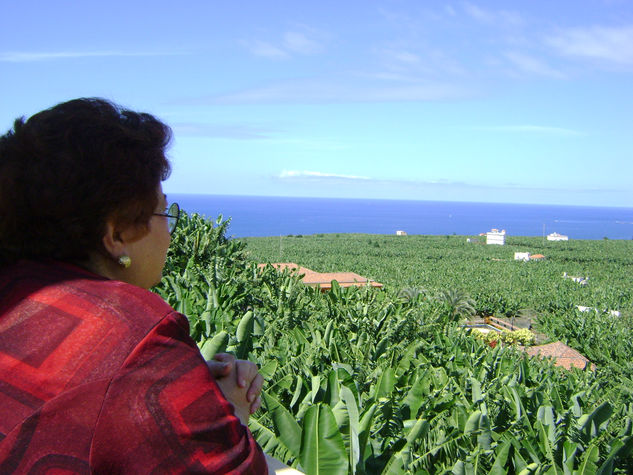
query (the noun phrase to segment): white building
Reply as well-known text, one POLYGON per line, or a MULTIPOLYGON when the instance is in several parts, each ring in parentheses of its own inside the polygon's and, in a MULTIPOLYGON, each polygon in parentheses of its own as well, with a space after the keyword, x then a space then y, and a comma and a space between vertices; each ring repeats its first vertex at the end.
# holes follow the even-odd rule
POLYGON ((584 286, 585 285, 587 285, 589 278, 590 277, 570 276, 565 272, 563 273, 563 278, 566 279, 571 279, 572 281, 584 286))
MULTIPOLYGON (((597 313, 600 313, 598 309, 591 307, 577 305, 576 308, 581 312, 586 312, 593 311, 597 313)), ((617 317, 621 316, 621 312, 620 311, 612 310, 603 310, 601 313, 607 313, 612 316, 617 317)))
POLYGON ((396 233, 397 236, 405 236, 407 235, 406 231, 402 230, 397 230, 396 233))
POLYGON ((486 244, 490 244, 503 245, 505 244, 506 231, 504 230, 499 231, 498 229, 493 229, 486 233, 486 244))
POLYGON ((514 255, 514 260, 519 260, 526 261, 526 262, 530 260, 530 253, 528 252, 515 252, 514 255))
POLYGON ((569 237, 566 235, 562 235, 555 232, 551 233, 552 234, 547 235, 547 240, 550 241, 568 241, 569 237))

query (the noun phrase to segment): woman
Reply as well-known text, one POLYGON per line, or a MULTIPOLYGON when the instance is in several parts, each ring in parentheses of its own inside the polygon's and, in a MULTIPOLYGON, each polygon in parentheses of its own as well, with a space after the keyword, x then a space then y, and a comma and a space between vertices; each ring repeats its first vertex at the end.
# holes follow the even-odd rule
POLYGON ((124 110, 102 99, 79 99, 57 105, 25 120, 17 119, 12 130, 0 138, 0 473, 42 473, 50 470, 68 473, 267 473, 264 455, 245 426, 249 413, 258 408, 262 381, 253 363, 237 362, 227 355, 218 356, 218 362, 207 365, 188 333, 188 321, 148 289, 160 281, 171 233, 179 216, 177 206, 170 207, 160 185, 171 171, 165 153, 171 130, 151 115, 124 110))

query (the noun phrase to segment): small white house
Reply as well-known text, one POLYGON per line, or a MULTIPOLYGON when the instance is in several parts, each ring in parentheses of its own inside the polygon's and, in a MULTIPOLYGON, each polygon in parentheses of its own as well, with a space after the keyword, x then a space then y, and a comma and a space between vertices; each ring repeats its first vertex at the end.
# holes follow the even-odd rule
POLYGON ((566 235, 562 235, 556 232, 554 232, 548 235, 547 236, 547 240, 550 241, 568 241, 569 237, 566 235))
POLYGON ((588 281, 589 281, 589 277, 569 276, 566 271, 562 274, 564 279, 569 279, 581 285, 587 285, 588 281))
POLYGON ((402 230, 397 230, 396 233, 397 236, 405 236, 407 235, 406 231, 402 230))
POLYGON ((504 230, 499 231, 498 229, 493 229, 486 233, 486 244, 504 245, 505 243, 506 231, 504 230))
POLYGON ((515 252, 514 255, 514 260, 519 260, 524 261, 526 262, 530 260, 530 253, 528 252, 515 252))
MULTIPOLYGON (((598 309, 591 307, 577 305, 576 308, 581 312, 586 312, 593 311, 597 313, 600 313, 598 309)), ((612 316, 617 317, 621 316, 621 312, 620 311, 612 310, 603 310, 601 313, 607 313, 612 316)))

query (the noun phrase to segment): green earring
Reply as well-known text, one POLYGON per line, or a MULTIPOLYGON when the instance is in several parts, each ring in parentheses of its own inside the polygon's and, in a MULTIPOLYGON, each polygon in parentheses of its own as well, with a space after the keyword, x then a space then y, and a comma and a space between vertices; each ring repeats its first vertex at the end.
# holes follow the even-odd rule
POLYGON ((131 264, 131 259, 130 257, 126 255, 121 255, 118 260, 118 264, 124 267, 125 268, 129 268, 131 264))

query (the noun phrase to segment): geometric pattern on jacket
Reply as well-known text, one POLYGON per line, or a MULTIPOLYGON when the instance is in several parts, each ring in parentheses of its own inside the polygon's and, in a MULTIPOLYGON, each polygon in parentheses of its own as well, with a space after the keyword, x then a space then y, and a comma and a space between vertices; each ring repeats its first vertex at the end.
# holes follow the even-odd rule
POLYGON ((267 473, 266 463, 262 452, 249 431, 234 414, 233 407, 222 395, 196 345, 190 337, 188 319, 175 311, 156 294, 132 285, 103 278, 73 265, 54 261, 22 261, 0 269, 0 473, 267 473))

